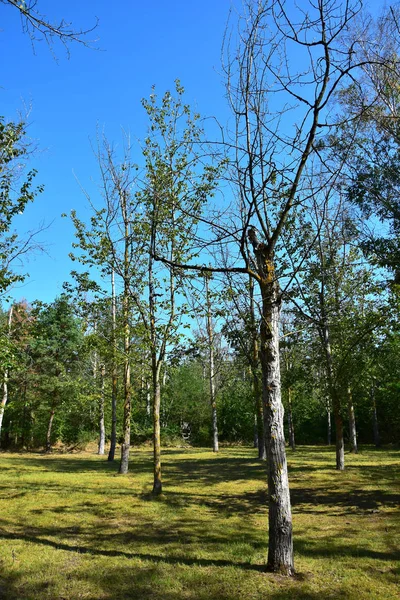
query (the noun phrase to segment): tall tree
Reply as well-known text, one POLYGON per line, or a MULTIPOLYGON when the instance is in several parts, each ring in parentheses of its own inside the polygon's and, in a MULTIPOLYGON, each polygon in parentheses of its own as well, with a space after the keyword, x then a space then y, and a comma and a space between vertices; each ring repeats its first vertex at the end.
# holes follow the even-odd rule
POLYGON ((207 197, 214 191, 217 168, 204 162, 199 144, 203 132, 198 123, 199 115, 193 113, 183 99, 184 90, 179 81, 175 81, 175 98, 168 90, 159 101, 155 93, 151 93, 150 100, 142 101, 150 122, 143 152, 146 161, 144 189, 138 194, 144 209, 142 218, 138 215, 137 227, 138 243, 148 251, 147 284, 147 307, 141 302, 141 315, 145 316, 144 325, 147 331, 151 357, 153 385, 154 467, 153 493, 157 495, 162 492, 160 429, 160 411, 161 393, 160 376, 168 345, 178 335, 182 315, 187 312, 182 296, 182 270, 175 267, 167 269, 156 259, 160 256, 165 257, 169 264, 185 264, 191 254, 187 251, 190 241, 196 233, 200 216, 207 197))
POLYGON ((326 110, 337 88, 356 65, 352 59, 352 50, 343 45, 343 33, 360 7, 347 1, 343 7, 331 1, 308 4, 301 8, 286 5, 278 0, 264 1, 246 2, 246 14, 240 22, 238 32, 239 43, 235 61, 229 51, 225 67, 228 95, 235 122, 232 144, 235 151, 233 178, 238 190, 242 219, 240 251, 248 269, 259 284, 261 299, 260 353, 263 377, 263 397, 268 455, 269 525, 268 568, 292 574, 294 570, 291 511, 283 423, 283 408, 281 396, 279 353, 279 326, 282 297, 278 280, 283 271, 281 238, 296 207, 307 198, 306 169, 315 153, 320 128, 329 126, 326 110), (294 52, 301 56, 302 68, 298 71, 290 62, 294 52), (246 234, 253 254, 248 253, 246 234), (293 119, 290 127, 289 116, 293 119))
MULTIPOLYGON (((269 529, 268 569, 290 574, 294 571, 291 511, 283 423, 283 408, 281 398, 279 354, 279 325, 282 296, 279 280, 283 275, 289 276, 281 236, 290 225, 296 209, 307 210, 306 201, 310 194, 308 176, 314 159, 325 169, 324 186, 330 185, 338 174, 331 172, 318 150, 319 138, 334 125, 330 120, 329 110, 334 105, 336 92, 350 82, 360 65, 354 49, 357 44, 368 44, 373 41, 361 37, 355 42, 347 43, 346 34, 361 5, 351 0, 339 4, 332 0, 299 6, 276 0, 245 1, 245 13, 239 21, 237 31, 226 35, 226 41, 239 40, 234 53, 227 48, 225 66, 227 93, 234 121, 230 144, 225 136, 231 157, 231 182, 237 191, 239 203, 237 218, 211 212, 209 219, 203 221, 224 245, 232 271, 249 273, 259 284, 261 312, 260 349, 264 410, 268 451, 269 529), (237 266, 238 252, 246 267, 237 266)), ((227 272, 226 263, 211 270, 227 272)), ((191 265, 192 269, 205 270, 202 265, 191 265)))

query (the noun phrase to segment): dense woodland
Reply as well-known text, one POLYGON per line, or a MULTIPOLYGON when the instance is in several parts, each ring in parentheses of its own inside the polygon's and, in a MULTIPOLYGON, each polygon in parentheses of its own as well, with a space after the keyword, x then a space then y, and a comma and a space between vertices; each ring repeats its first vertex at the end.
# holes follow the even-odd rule
MULTIPOLYGON (((98 196, 84 192, 93 212, 89 223, 81 220, 78 209, 69 215, 75 227, 73 284, 65 284, 65 292, 51 303, 21 301, 5 304, 1 316, 1 448, 31 450, 76 449, 96 440, 99 454, 117 461, 120 474, 129 471, 129 455, 139 443, 154 445, 154 495, 162 491, 162 447, 170 445, 208 446, 218 453, 219 444, 253 444, 259 459, 267 458, 270 517, 269 568, 293 573, 290 508, 285 451, 294 452, 297 444, 336 445, 336 469, 345 469, 345 447, 356 454, 358 444, 395 444, 399 442, 399 293, 400 277, 399 234, 399 8, 394 4, 373 19, 359 2, 321 1, 297 12, 278 0, 245 3, 245 15, 232 24, 223 46, 223 69, 231 118, 220 139, 211 142, 200 116, 187 104, 181 82, 161 94, 155 87, 142 102, 143 116, 148 121, 148 134, 140 146, 140 161, 130 139, 108 140, 99 132, 96 145, 98 196), (288 60, 296 51, 302 58, 301 70, 288 60)), ((29 150, 24 122, 0 120, 1 290, 5 300, 14 283, 23 278, 13 265, 35 246, 35 238, 21 239, 14 232, 15 218, 41 191, 40 173, 29 171, 29 150)), ((85 33, 69 33, 66 42, 85 33)), ((27 5, 21 13, 29 18, 27 5)))

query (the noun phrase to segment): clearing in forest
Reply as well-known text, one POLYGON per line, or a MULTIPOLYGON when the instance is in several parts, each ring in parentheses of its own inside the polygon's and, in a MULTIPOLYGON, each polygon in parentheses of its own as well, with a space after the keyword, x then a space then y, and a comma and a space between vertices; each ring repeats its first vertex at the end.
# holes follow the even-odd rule
POLYGON ((294 525, 296 578, 288 578, 263 572, 267 549, 266 466, 255 458, 255 450, 248 448, 226 448, 217 455, 203 449, 164 449, 164 495, 157 499, 152 499, 152 456, 148 449, 133 450, 129 476, 116 476, 117 465, 90 453, 49 455, 0 453, 1 484, 0 493, 0 598, 7 600, 67 599, 216 600, 327 600, 393 600, 398 598, 399 554, 396 544, 399 539, 399 450, 363 448, 359 455, 346 457, 347 471, 336 472, 334 449, 303 447, 288 455, 294 525))

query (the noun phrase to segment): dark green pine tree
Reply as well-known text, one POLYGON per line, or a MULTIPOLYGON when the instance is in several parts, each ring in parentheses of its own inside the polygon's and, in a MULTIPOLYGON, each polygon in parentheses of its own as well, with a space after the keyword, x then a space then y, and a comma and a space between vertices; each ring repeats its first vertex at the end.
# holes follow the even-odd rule
POLYGON ((35 366, 36 387, 40 396, 40 404, 42 411, 48 414, 45 445, 46 451, 50 453, 55 435, 54 426, 54 420, 56 416, 61 416, 62 408, 68 404, 77 393, 79 380, 76 376, 79 371, 81 350, 83 345, 83 331, 80 323, 74 314, 73 309, 65 296, 61 296, 49 305, 42 304, 38 305, 31 350, 35 366))

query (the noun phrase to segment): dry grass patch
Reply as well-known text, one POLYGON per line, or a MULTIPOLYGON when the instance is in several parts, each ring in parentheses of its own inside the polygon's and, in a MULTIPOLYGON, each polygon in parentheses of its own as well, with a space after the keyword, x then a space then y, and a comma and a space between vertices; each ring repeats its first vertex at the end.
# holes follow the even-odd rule
POLYGON ((147 449, 133 450, 130 475, 123 477, 116 475, 117 464, 88 453, 71 455, 1 454, 0 523, 0 598, 7 600, 66 599, 207 600, 294 599, 389 600, 398 598, 399 569, 398 554, 399 451, 366 448, 357 456, 347 455, 347 470, 341 474, 334 470, 334 453, 332 449, 304 447, 293 453, 288 452, 294 521, 296 577, 291 579, 264 573, 267 550, 267 518, 264 464, 256 460, 254 450, 247 448, 224 448, 217 456, 206 450, 164 450, 164 496, 156 500, 151 497, 152 477, 151 452, 147 449))

